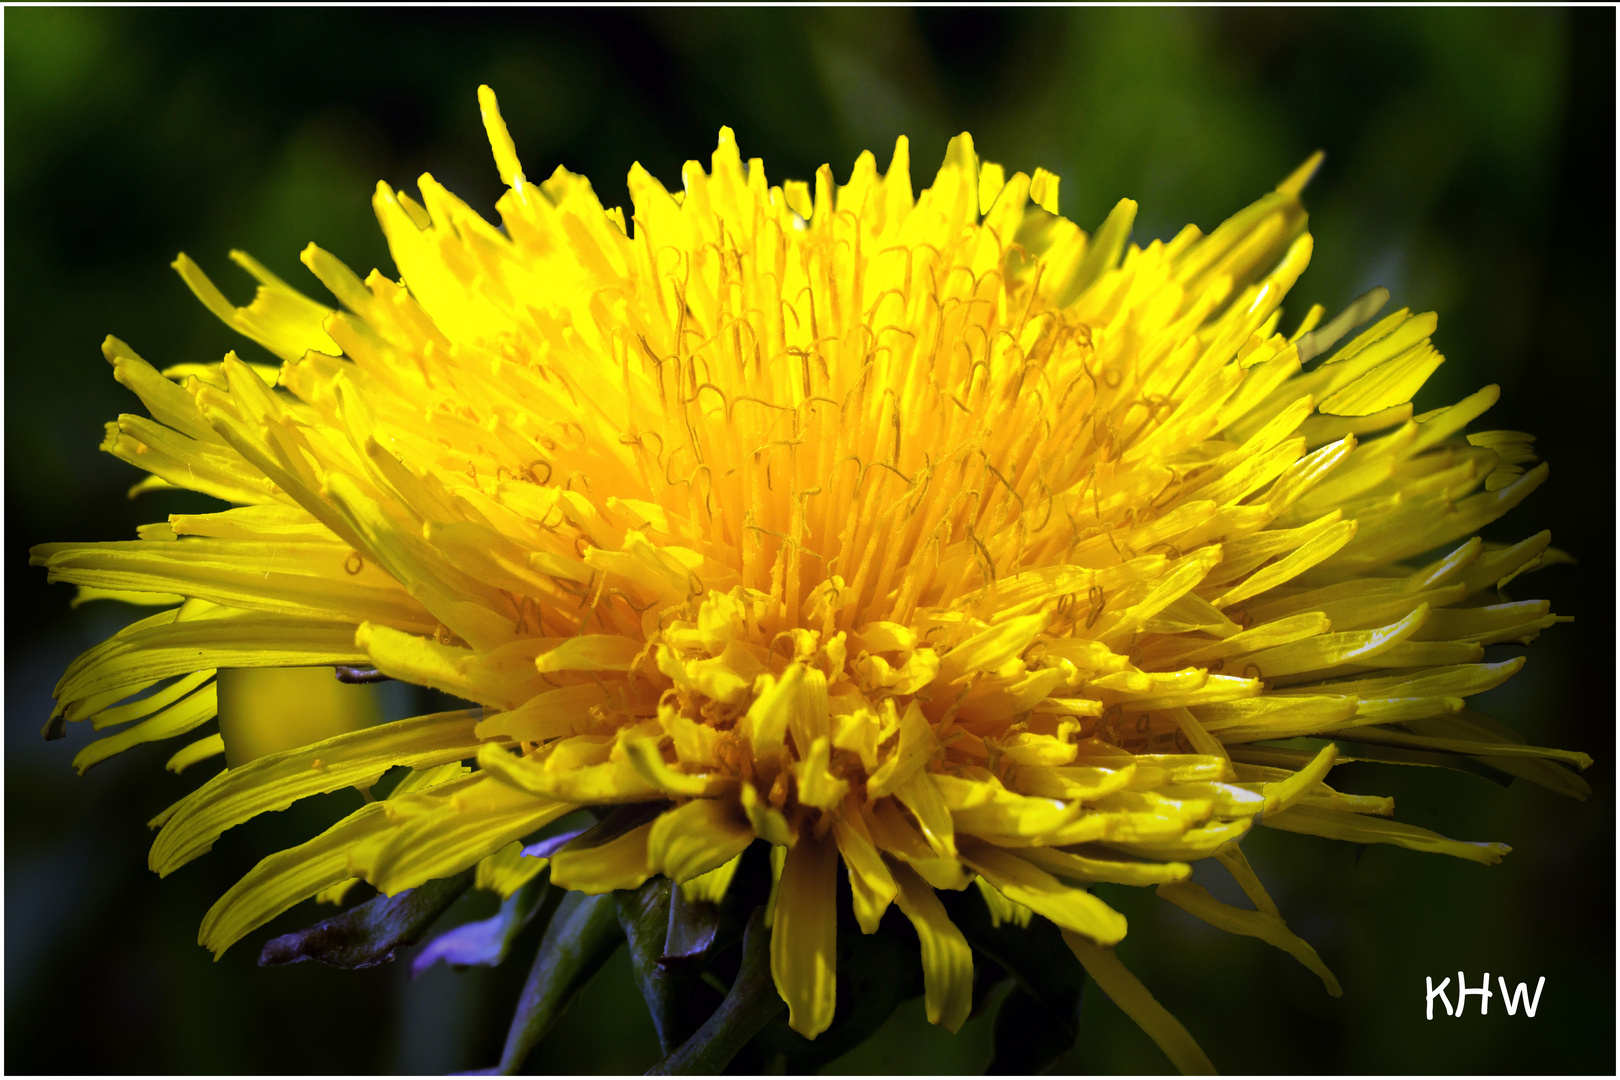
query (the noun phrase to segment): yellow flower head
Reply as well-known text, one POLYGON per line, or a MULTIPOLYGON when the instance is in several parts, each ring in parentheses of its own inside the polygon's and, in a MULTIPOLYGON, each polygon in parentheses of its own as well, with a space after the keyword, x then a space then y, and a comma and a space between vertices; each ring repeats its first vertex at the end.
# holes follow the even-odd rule
MULTIPOLYGON (((628 178, 634 213, 602 208, 587 179, 560 168, 539 185, 527 180, 487 87, 479 95, 505 192, 498 229, 425 175, 419 203, 380 184, 373 202, 402 278, 360 277, 314 245, 302 260, 341 306, 309 300, 242 253, 232 257, 261 282, 253 304, 235 308, 184 255, 175 265, 205 305, 284 361, 278 369, 238 360, 157 371, 114 338, 106 357, 152 413, 111 423, 104 448, 153 474, 137 488, 189 487, 235 505, 144 527, 135 542, 41 545, 34 560, 90 595, 169 605, 80 657, 63 677, 52 722, 139 723, 86 749, 82 767, 133 744, 194 729, 216 713, 215 671, 359 664, 475 702, 479 707, 344 731, 313 743, 247 753, 157 819, 151 866, 166 875, 252 815, 412 767, 409 779, 302 846, 267 858, 207 914, 200 940, 217 953, 295 903, 359 877, 389 895, 473 867, 504 892, 545 864, 515 857, 515 843, 581 806, 655 804, 636 824, 565 847, 550 858, 552 882, 586 894, 633 888, 663 873, 696 898, 722 895, 746 846, 773 845, 772 972, 795 1030, 813 1038, 832 1022, 839 863, 861 928, 870 934, 892 902, 920 934, 929 1019, 955 1030, 971 1007, 972 954, 935 892, 976 887, 999 919, 1049 918, 1099 984, 1186 1069, 1207 1064, 1186 1033, 1112 955, 1127 922, 1085 887, 1101 881, 1145 886, 1214 925, 1282 947, 1339 990, 1314 950, 1288 929, 1237 846, 1253 825, 1496 862, 1505 846, 1458 842, 1390 819, 1392 801, 1329 788, 1335 743, 1263 745, 1306 736, 1465 754, 1574 795, 1586 756, 1532 747, 1465 704, 1523 664, 1484 661, 1486 645, 1530 639, 1555 621, 1546 603, 1495 597, 1499 584, 1558 555, 1545 532, 1506 547, 1473 536, 1545 480, 1523 433, 1463 431, 1497 399, 1496 387, 1416 417, 1410 399, 1438 365, 1434 315, 1399 310, 1352 334, 1387 298, 1380 289, 1322 326, 1320 306, 1284 335, 1280 305, 1312 252, 1299 195, 1317 159, 1206 237, 1191 225, 1170 241, 1130 247, 1131 201, 1089 236, 1058 213, 1058 177, 1006 173, 957 136, 929 187, 914 192, 905 138, 883 173, 865 152, 847 177, 773 185, 724 128, 708 168, 688 161, 673 193, 637 165, 628 178), (1231 871, 1255 907, 1231 908, 1187 880, 1190 861, 1211 856, 1231 871)), ((175 768, 232 747, 215 735, 180 751, 175 768)))

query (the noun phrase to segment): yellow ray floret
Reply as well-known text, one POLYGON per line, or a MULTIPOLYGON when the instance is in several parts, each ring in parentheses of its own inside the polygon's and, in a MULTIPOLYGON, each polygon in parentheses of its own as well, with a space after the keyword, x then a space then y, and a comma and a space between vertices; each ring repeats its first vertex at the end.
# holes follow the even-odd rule
MULTIPOLYGON (((1389 818, 1391 802, 1327 787, 1338 749, 1254 746, 1299 737, 1465 755, 1574 795, 1586 756, 1534 747, 1466 706, 1523 664, 1487 659, 1490 644, 1529 640, 1558 620, 1545 603, 1491 595, 1516 574, 1563 559, 1543 534, 1507 547, 1474 536, 1547 478, 1523 432, 1463 432, 1498 396, 1491 386, 1449 408, 1414 416, 1410 399, 1440 363, 1434 315, 1397 311, 1356 332, 1388 299, 1379 289, 1323 325, 1320 307, 1285 335, 1279 307, 1312 253, 1300 193, 1319 157, 1214 231, 1133 246, 1128 199, 1090 236, 1058 213, 1058 177, 981 162, 968 134, 952 140, 933 182, 916 192, 904 138, 884 171, 864 152, 841 184, 825 165, 810 182, 773 184, 725 128, 707 166, 687 161, 673 191, 635 165, 627 215, 566 169, 528 181, 491 92, 478 101, 503 183, 499 229, 425 175, 418 200, 380 184, 373 203, 403 279, 358 275, 312 244, 302 259, 336 304, 313 301, 238 252, 259 293, 239 308, 185 255, 175 267, 211 311, 282 360, 263 371, 237 357, 158 371, 115 338, 105 355, 150 413, 110 424, 105 448, 157 478, 234 504, 217 514, 175 515, 123 543, 40 545, 33 560, 89 598, 181 605, 134 622, 68 668, 48 730, 143 720, 80 754, 81 770, 131 745, 188 731, 215 715, 215 669, 362 664, 481 706, 349 732, 227 768, 161 817, 151 865, 168 874, 248 817, 409 766, 425 777, 259 865, 208 914, 201 940, 217 952, 297 901, 364 879, 388 893, 472 867, 504 894, 528 876, 515 842, 577 807, 650 803, 649 818, 554 853, 552 881, 592 894, 666 875, 695 900, 721 897, 750 842, 774 846, 771 968, 794 1028, 812 1039, 833 1022, 839 866, 846 867, 857 924, 871 934, 892 903, 918 930, 929 1019, 955 1030, 972 1004, 972 953, 933 892, 978 882, 997 919, 1050 918, 1100 985, 1187 1070, 1209 1066, 1187 1033, 1113 957, 1127 923, 1087 887, 1100 882, 1145 886, 1217 927, 1275 944, 1339 989, 1314 949, 1288 929, 1236 844, 1254 826, 1496 861, 1504 845, 1461 843, 1389 818), (1232 908, 1187 881, 1193 859, 1225 863, 1256 907, 1232 908)), ((174 755, 171 769, 232 749, 230 726, 174 755)))

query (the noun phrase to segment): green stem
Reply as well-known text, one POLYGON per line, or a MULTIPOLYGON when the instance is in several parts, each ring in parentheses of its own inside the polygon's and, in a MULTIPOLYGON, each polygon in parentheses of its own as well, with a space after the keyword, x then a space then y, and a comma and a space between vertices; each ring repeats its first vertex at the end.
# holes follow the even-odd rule
POLYGON ((614 952, 623 939, 612 894, 592 896, 570 891, 560 904, 543 937, 512 1022, 497 1073, 510 1076, 520 1069, 531 1050, 547 1032, 568 1002, 614 952))
POLYGON ((770 935, 764 924, 764 908, 755 908, 744 934, 742 965, 728 995, 709 1020, 681 1046, 649 1071, 647 1075, 719 1074, 742 1047, 786 1006, 776 989, 770 970, 770 935))

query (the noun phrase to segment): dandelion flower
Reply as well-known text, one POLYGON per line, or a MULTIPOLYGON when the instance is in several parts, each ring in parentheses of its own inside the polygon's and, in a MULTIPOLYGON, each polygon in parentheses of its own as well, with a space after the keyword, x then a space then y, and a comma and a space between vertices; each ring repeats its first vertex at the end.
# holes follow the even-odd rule
POLYGON ((1515 575, 1561 558, 1545 532, 1508 546, 1475 535, 1546 480, 1525 433, 1464 430, 1498 398, 1489 386, 1451 406, 1414 416, 1411 398, 1440 363, 1434 314, 1379 313, 1382 289, 1323 324, 1320 306, 1283 334, 1281 304, 1313 250, 1299 195, 1318 158, 1207 236, 1190 225, 1168 242, 1128 245, 1135 204, 1124 200, 1091 235, 1058 214, 1058 176, 1004 172, 958 135, 929 187, 915 193, 904 137, 883 173, 865 152, 841 185, 829 169, 775 187, 724 128, 709 166, 686 162, 677 192, 633 166, 628 216, 567 170, 530 182, 487 87, 479 95, 504 192, 497 228, 424 174, 420 202, 380 184, 373 202, 401 277, 359 276, 313 244, 301 258, 337 304, 307 298, 243 253, 231 257, 260 282, 254 302, 238 308, 183 254, 175 267, 213 313, 282 360, 155 368, 113 337, 105 356, 151 413, 110 423, 103 449, 151 474, 133 490, 184 487, 233 504, 219 513, 171 515, 127 542, 42 544, 33 560, 86 595, 160 606, 75 661, 58 684, 49 735, 69 721, 125 726, 83 751, 80 766, 212 720, 225 682, 256 669, 361 667, 463 698, 477 707, 358 727, 339 722, 233 754, 231 725, 178 751, 175 768, 225 753, 230 765, 156 818, 151 868, 168 875, 252 816, 410 768, 394 792, 257 866, 207 913, 199 940, 217 954, 292 905, 360 878, 389 896, 469 870, 505 894, 546 866, 555 886, 592 896, 666 877, 690 900, 724 896, 745 849, 761 840, 773 850, 769 972, 796 1032, 813 1039, 833 1022, 839 882, 867 934, 894 904, 918 932, 928 1019, 955 1031, 972 1005, 973 952, 940 896, 974 888, 999 920, 1050 919, 1094 980, 1186 1070, 1208 1066, 1188 1034, 1112 954, 1127 924, 1088 885, 1144 885, 1208 923, 1285 949, 1339 993, 1334 977, 1268 898, 1238 844, 1256 826, 1495 863, 1505 845, 1456 841, 1392 818, 1392 800, 1329 787, 1342 739, 1373 760, 1452 753, 1579 797, 1585 755, 1536 747, 1467 705, 1524 663, 1485 660, 1487 645, 1528 641, 1557 620, 1546 603, 1498 595, 1515 575), (567 845, 524 859, 518 845, 578 808, 636 807, 567 845), (1229 871, 1254 907, 1230 907, 1188 880, 1191 862, 1209 857, 1229 871))

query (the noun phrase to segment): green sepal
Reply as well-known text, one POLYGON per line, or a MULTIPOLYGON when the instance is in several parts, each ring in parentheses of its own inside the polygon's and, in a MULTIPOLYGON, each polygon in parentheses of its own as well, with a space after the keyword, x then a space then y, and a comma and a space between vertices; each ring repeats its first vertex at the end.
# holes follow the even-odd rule
POLYGON ((726 944, 721 938, 725 920, 721 905, 687 899, 682 888, 676 887, 671 890, 670 904, 663 959, 666 964, 678 962, 696 963, 704 961, 718 945, 726 944))
POLYGON ((777 992, 770 970, 770 932, 764 926, 764 907, 755 907, 744 932, 741 965, 727 995, 704 1024, 676 1050, 650 1070, 647 1075, 669 1075, 718 1074, 729 1065, 763 1027, 783 1011, 786 1005, 777 992))
POLYGON ((609 958, 624 939, 617 916, 614 898, 611 894, 593 896, 569 891, 560 903, 543 936, 512 1021, 497 1072, 506 1076, 517 1072, 532 1049, 549 1030, 567 1004, 609 958))
POLYGON ((389 897, 380 895, 344 912, 299 931, 277 937, 264 945, 258 961, 261 966, 272 966, 312 959, 337 967, 353 969, 379 965, 393 960, 398 949, 414 944, 472 883, 474 871, 468 870, 453 877, 431 881, 389 897))
POLYGON ((584 850, 605 844, 656 818, 661 813, 668 809, 668 803, 648 802, 623 804, 609 807, 592 807, 590 812, 601 815, 596 823, 571 839, 564 847, 575 850, 584 850))
MULTIPOLYGON (((681 937, 693 937, 695 932, 676 924, 677 910, 671 896, 680 894, 667 877, 658 875, 635 890, 621 890, 614 893, 618 917, 629 947, 634 974, 659 1038, 661 1050, 667 1055, 691 1036, 722 1001, 719 993, 700 978, 699 963, 701 952, 691 959, 669 956, 667 947, 673 926, 681 937)), ((715 930, 711 925, 706 936, 712 942, 715 930)))

